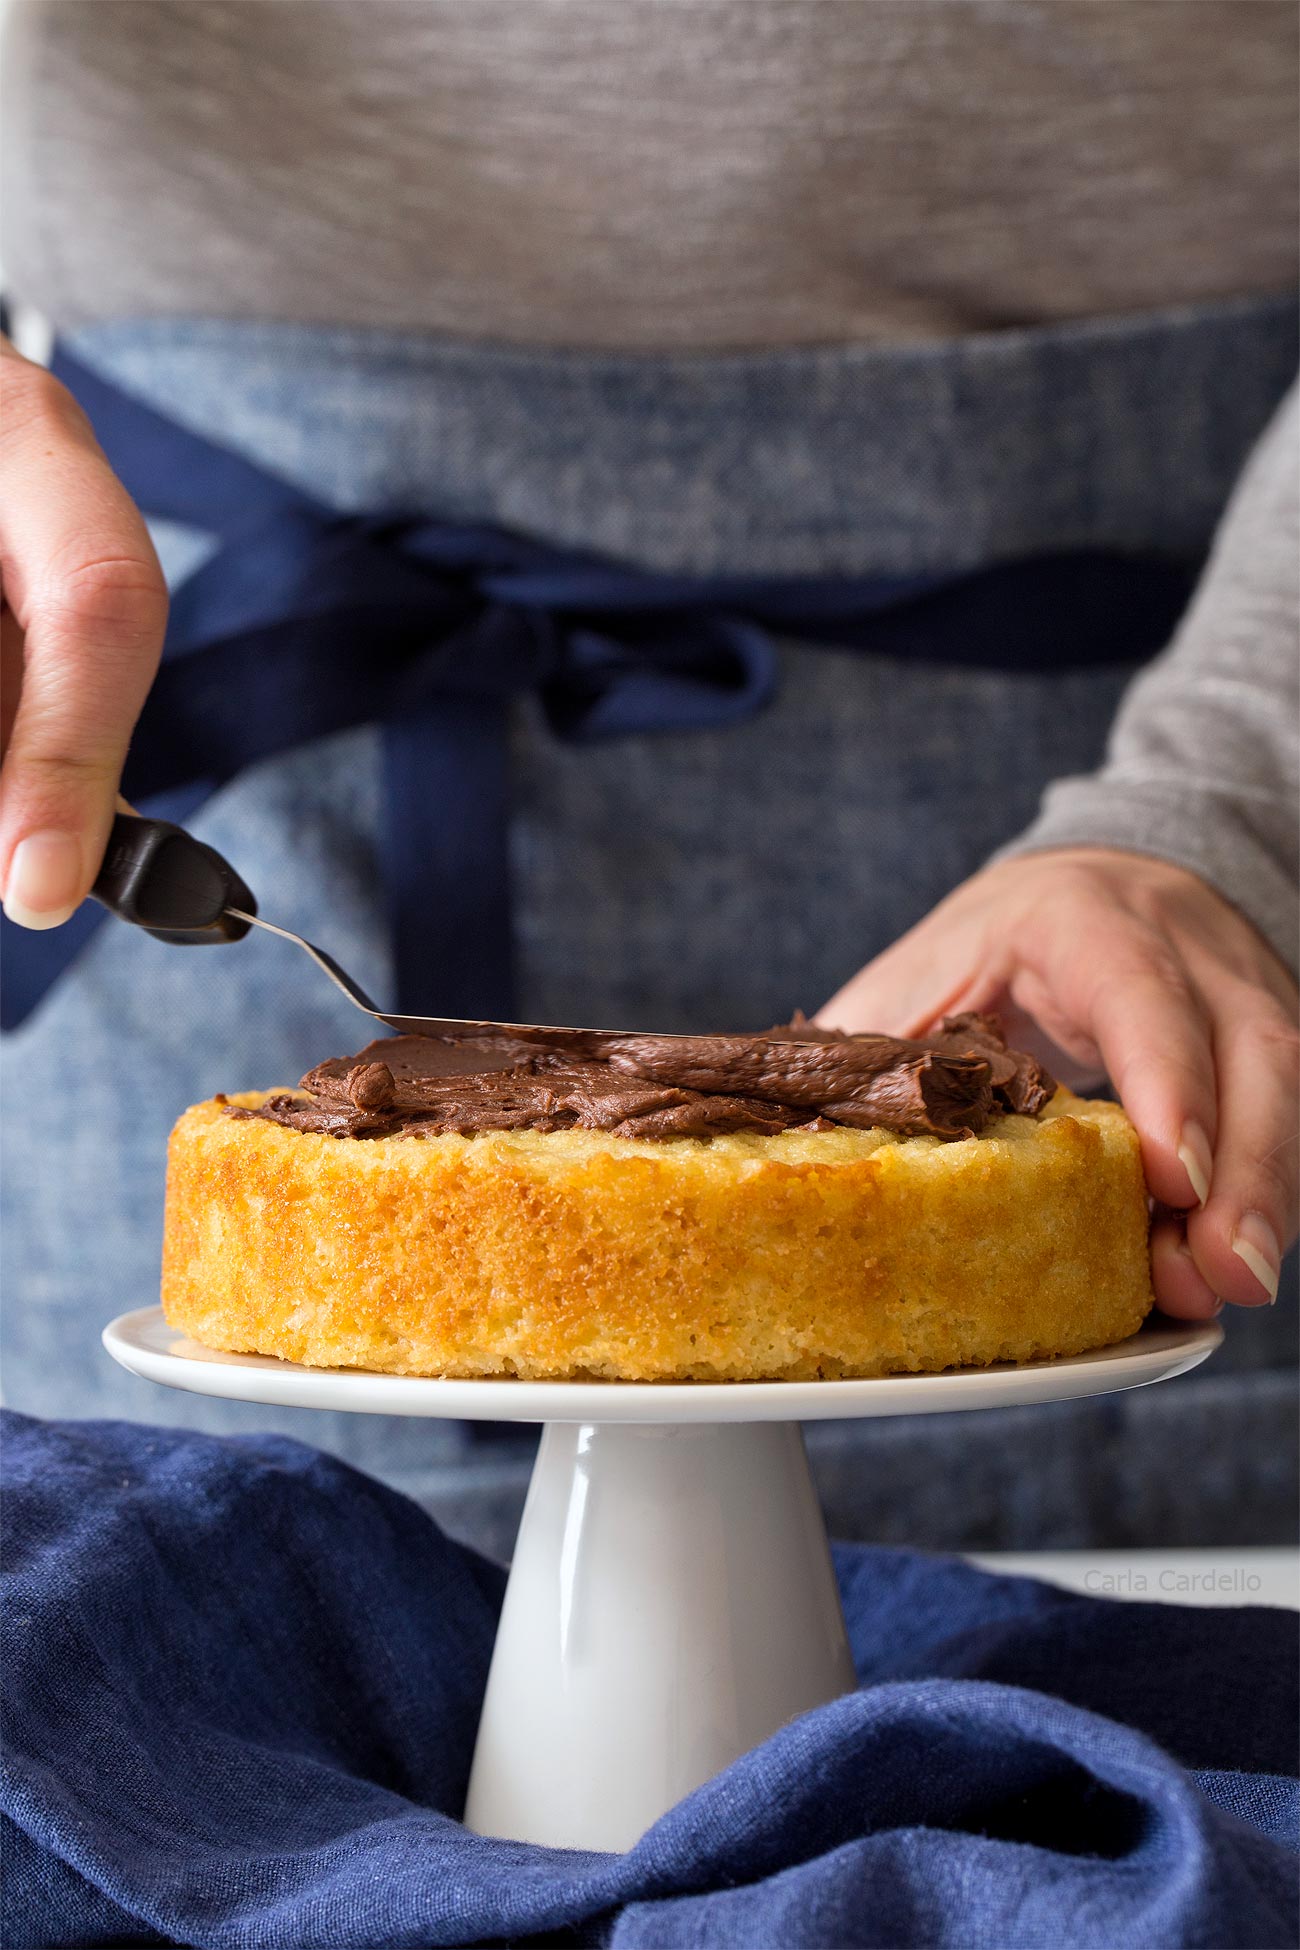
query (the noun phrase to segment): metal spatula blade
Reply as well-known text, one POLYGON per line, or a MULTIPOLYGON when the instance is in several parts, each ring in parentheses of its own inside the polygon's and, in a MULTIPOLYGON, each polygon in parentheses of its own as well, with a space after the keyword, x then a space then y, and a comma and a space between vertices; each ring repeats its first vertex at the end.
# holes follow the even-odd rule
POLYGON ((124 810, 115 817, 101 870, 91 890, 93 897, 118 917, 174 945, 211 945, 240 940, 254 927, 288 941, 300 948, 355 1007, 377 1022, 405 1034, 462 1037, 480 1032, 557 1042, 613 1032, 554 1025, 504 1023, 485 1020, 397 1014, 382 1011, 330 954, 304 937, 260 917, 252 891, 220 854, 170 822, 148 819, 124 810))
POLYGON ((302 936, 263 919, 254 913, 228 907, 225 914, 245 927, 255 927, 293 943, 305 952, 341 993, 360 1010, 377 1021, 405 1034, 436 1036, 463 1036, 478 1032, 557 1040, 600 1033, 571 1027, 493 1022, 484 1020, 405 1015, 381 1011, 360 986, 331 955, 302 936))

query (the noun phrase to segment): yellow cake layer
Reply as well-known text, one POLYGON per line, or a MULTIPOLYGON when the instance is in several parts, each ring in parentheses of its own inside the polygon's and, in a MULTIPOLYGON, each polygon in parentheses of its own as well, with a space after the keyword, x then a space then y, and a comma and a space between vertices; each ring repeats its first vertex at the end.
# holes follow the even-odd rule
MULTIPOLYGON (((169 1156, 162 1299, 168 1321, 205 1345, 324 1366, 448 1376, 597 1377, 666 1381, 865 1376, 1076 1353, 1129 1336, 1150 1309, 1147 1205, 1135 1131, 1120 1108, 1060 1093, 1041 1119, 1005 1116, 978 1138, 954 1142, 845 1129, 653 1142, 582 1131, 341 1140, 227 1115, 215 1101, 190 1108, 174 1128, 169 1156)), ((256 1105, 266 1092, 230 1099, 256 1105)))

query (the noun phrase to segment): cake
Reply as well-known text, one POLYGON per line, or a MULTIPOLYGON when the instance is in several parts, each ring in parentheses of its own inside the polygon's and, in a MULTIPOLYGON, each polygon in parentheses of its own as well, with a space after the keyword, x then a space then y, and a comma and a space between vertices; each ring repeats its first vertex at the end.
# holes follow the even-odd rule
POLYGON ((316 1067, 296 1091, 250 1092, 197 1105, 179 1119, 169 1149, 162 1297, 167 1321, 204 1346, 314 1365, 452 1377, 591 1378, 674 1382, 867 1376, 1071 1355, 1128 1337, 1150 1309, 1147 1204, 1135 1132, 1119 1106, 1075 1098, 1005 1043, 988 1018, 955 1017, 922 1041, 838 1035, 798 1021, 758 1037, 395 1037, 316 1067))

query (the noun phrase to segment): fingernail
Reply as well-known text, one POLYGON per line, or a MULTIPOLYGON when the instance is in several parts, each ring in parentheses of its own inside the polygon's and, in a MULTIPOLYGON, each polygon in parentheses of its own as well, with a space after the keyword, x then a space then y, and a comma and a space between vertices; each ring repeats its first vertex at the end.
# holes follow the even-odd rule
POLYGON ((1211 1317, 1216 1317, 1222 1313, 1224 1309, 1225 1303, 1224 1298, 1220 1297, 1215 1300, 1211 1317))
POLYGON ((1232 1250, 1245 1264, 1267 1294, 1271 1303, 1277 1298, 1281 1254, 1276 1236, 1269 1222, 1260 1214, 1250 1211, 1240 1221, 1232 1241, 1232 1250))
POLYGON ((1202 1127, 1196 1121, 1190 1121, 1183 1126, 1177 1155, 1186 1172, 1199 1205, 1203 1208, 1208 1202, 1213 1164, 1212 1152, 1208 1138, 1202 1127))
POLYGON ((81 846, 72 834, 55 831, 42 831, 25 837, 13 851, 3 904, 7 918, 30 929, 47 929, 63 923, 77 907, 81 890, 81 846))

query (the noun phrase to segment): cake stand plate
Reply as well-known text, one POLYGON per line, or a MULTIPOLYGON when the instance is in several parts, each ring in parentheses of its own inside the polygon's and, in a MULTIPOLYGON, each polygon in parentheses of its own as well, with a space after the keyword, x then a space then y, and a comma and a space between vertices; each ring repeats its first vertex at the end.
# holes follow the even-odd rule
POLYGON ((464 1419, 513 1420, 545 1424, 513 1559, 478 1734, 464 1820, 475 1831, 555 1846, 624 1849, 680 1798, 796 1716, 854 1687, 855 1678, 821 1515, 798 1422, 974 1409, 1105 1393, 1171 1378, 1201 1363, 1223 1339, 1217 1323, 1149 1326, 1126 1342, 1087 1355, 1025 1366, 849 1381, 681 1385, 453 1380, 305 1368, 266 1357, 218 1354, 169 1329, 157 1307, 124 1314, 103 1331, 106 1350, 133 1374, 190 1392, 281 1405, 464 1419))

